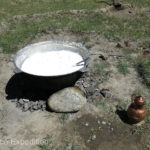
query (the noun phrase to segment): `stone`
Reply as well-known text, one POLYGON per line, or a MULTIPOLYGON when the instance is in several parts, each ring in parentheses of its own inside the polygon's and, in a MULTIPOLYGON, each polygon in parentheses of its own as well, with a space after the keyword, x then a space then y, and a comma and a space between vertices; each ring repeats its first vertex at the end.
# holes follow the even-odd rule
POLYGON ((34 105, 32 108, 35 110, 39 109, 38 108, 38 105, 34 105))
POLYGON ((99 53, 99 58, 101 58, 102 60, 106 60, 110 57, 105 53, 102 53, 102 51, 100 55, 99 53))
POLYGON ((88 124, 86 121, 85 126, 89 126, 89 122, 88 124))
POLYGON ((24 103, 23 99, 19 99, 19 103, 21 104, 25 104, 24 103))
POLYGON ((26 103, 29 102, 29 99, 24 99, 22 100, 26 103))
POLYGON ((106 122, 104 121, 101 122, 103 123, 101 124, 106 125, 106 122))
POLYGON ((104 13, 108 12, 107 11, 107 9, 105 8, 101 8, 100 11, 104 13))
POLYGON ((96 139, 96 135, 93 135, 92 138, 92 140, 95 140, 96 139))
POLYGON ((25 112, 28 111, 29 107, 29 104, 27 103, 25 103, 23 107, 23 111, 25 112))
POLYGON ((79 88, 75 87, 68 87, 70 88, 66 88, 59 91, 55 93, 51 96, 49 97, 48 101, 48 105, 51 110, 57 112, 74 112, 78 111, 85 105, 87 101, 85 96, 84 94, 79 88))
POLYGON ((104 98, 110 98, 112 95, 108 89, 103 89, 99 92, 103 95, 104 98))
POLYGON ((84 89, 85 88, 86 88, 90 86, 88 82, 83 82, 84 89))
POLYGON ((117 43, 116 48, 123 48, 123 46, 119 43, 117 43))

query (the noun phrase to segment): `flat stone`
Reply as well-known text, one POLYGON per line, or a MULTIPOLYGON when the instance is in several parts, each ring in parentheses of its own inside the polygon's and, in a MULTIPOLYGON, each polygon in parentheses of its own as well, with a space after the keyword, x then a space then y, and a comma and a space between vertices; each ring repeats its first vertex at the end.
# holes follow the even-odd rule
POLYGON ((28 111, 29 107, 29 104, 27 103, 25 103, 23 107, 23 111, 25 112, 28 111))
POLYGON ((25 104, 24 103, 23 99, 19 99, 19 103, 21 104, 25 104))
POLYGON ((24 99, 22 100, 26 103, 29 102, 29 99, 24 99))
POLYGON ((103 89, 99 92, 103 95, 104 98, 110 98, 112 95, 108 89, 103 89))
POLYGON ((51 96, 50 97, 48 100, 48 105, 50 109, 56 112, 75 112, 80 110, 86 103, 87 102, 86 97, 85 97, 83 92, 79 89, 75 87, 68 87, 70 88, 66 88, 55 93, 51 96))
POLYGON ((104 13, 108 12, 107 11, 107 9, 105 8, 101 8, 100 11, 104 13))

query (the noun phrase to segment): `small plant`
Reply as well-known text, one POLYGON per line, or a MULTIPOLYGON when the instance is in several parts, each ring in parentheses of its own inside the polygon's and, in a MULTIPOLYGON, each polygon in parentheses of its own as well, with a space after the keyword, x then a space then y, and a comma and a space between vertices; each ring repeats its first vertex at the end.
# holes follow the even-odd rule
POLYGON ((146 115, 146 120, 145 118, 146 122, 150 122, 150 103, 148 103, 145 105, 147 114, 146 115))
POLYGON ((82 40, 84 44, 90 41, 89 36, 88 38, 87 36, 82 39, 82 40))
POLYGON ((142 78, 145 85, 149 88, 150 88, 150 59, 141 59, 137 62, 136 67, 139 74, 142 78))
POLYGON ((128 66, 126 62, 120 61, 119 61, 117 65, 117 66, 119 73, 124 74, 122 75, 127 75, 125 74, 129 73, 128 66))
POLYGON ((133 93, 136 95, 143 95, 144 93, 142 89, 138 88, 136 89, 135 89, 133 93))
POLYGON ((91 49, 93 46, 93 44, 90 44, 86 45, 87 50, 88 49, 91 49))
POLYGON ((150 134, 150 127, 147 125, 145 124, 141 126, 136 126, 131 129, 132 134, 143 134, 147 133, 150 134))
POLYGON ((60 123, 64 124, 67 120, 69 118, 69 114, 67 113, 62 113, 60 117, 59 118, 60 123))
POLYGON ((44 141, 43 144, 38 145, 40 149, 41 150, 56 150, 56 149, 53 144, 52 140, 52 136, 48 135, 42 140, 44 141))
POLYGON ((107 80, 111 73, 111 70, 107 70, 106 68, 110 65, 106 63, 96 63, 95 65, 97 73, 101 76, 106 80, 107 80))

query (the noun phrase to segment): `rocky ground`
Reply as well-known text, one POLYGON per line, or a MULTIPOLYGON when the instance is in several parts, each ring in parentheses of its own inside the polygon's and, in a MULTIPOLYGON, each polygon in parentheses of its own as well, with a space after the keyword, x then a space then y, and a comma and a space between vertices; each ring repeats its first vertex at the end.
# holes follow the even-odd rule
MULTIPOLYGON (((85 43, 89 48, 91 56, 91 60, 88 67, 88 71, 76 82, 75 86, 79 87, 85 94, 88 102, 77 112, 73 113, 58 113, 52 112, 47 108, 46 99, 48 99, 47 95, 43 98, 39 99, 21 98, 22 93, 20 89, 16 88, 19 84, 16 80, 12 87, 10 83, 14 75, 13 55, 5 54, 0 54, 0 122, 0 138, 3 142, 0 146, 0 150, 26 150, 24 149, 33 150, 42 149, 43 144, 41 144, 41 148, 38 144, 22 144, 10 143, 13 140, 20 141, 18 140, 30 141, 34 139, 43 140, 46 136, 46 140, 49 141, 47 148, 54 150, 58 147, 61 149, 71 149, 73 147, 77 150, 81 149, 92 150, 123 150, 130 149, 128 150, 146 149, 150 148, 149 142, 150 138, 149 122, 145 121, 145 123, 139 127, 127 124, 124 115, 126 110, 130 103, 130 98, 131 94, 140 89, 144 89, 143 95, 147 101, 149 96, 148 89, 144 86, 135 69, 131 67, 128 68, 130 72, 125 75, 118 72, 117 63, 120 60, 125 60, 124 55, 121 48, 118 47, 118 43, 108 41, 102 36, 95 33, 88 33, 82 34, 74 33, 67 31, 59 30, 56 32, 50 32, 46 34, 38 35, 31 43, 53 39, 59 40, 80 41, 85 36, 89 36, 89 41, 85 43), (16 97, 15 93, 20 93, 20 98, 16 97), (5 144, 4 141, 8 141, 10 144, 5 144), (97 64, 103 64, 103 68, 97 64), (13 95, 11 92, 12 89, 13 95)), ((133 42, 129 44, 131 48, 136 48, 139 46, 133 42)), ((124 43, 125 39, 119 43, 123 47, 127 47, 124 43)), ((138 57, 136 53, 134 57, 138 57)), ((31 98, 31 93, 29 93, 31 98)))

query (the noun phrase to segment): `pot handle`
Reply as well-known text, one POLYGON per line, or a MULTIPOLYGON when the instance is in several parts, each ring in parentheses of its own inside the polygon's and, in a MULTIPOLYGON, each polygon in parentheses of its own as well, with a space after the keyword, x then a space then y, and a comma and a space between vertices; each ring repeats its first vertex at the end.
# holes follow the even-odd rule
POLYGON ((88 57, 86 58, 81 61, 77 63, 76 62, 76 66, 82 66, 83 65, 83 61, 86 66, 90 60, 90 57, 88 57))
POLYGON ((83 61, 84 63, 84 67, 79 71, 83 72, 83 73, 88 71, 88 68, 87 67, 90 60, 90 57, 89 57, 87 58, 86 58, 83 60, 77 63, 76 65, 83 65, 83 61))
POLYGON ((16 68, 15 67, 14 73, 21 73, 22 71, 20 69, 16 68))

